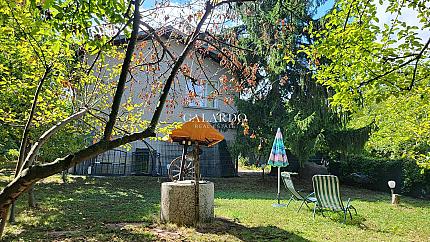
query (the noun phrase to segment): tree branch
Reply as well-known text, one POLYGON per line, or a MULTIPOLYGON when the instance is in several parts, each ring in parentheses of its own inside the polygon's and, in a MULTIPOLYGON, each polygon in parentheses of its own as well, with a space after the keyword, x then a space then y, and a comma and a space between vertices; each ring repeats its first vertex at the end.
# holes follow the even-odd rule
POLYGON ((18 174, 22 171, 22 169, 30 167, 34 161, 35 158, 38 153, 39 149, 48 141, 50 137, 54 134, 61 128, 72 121, 80 118, 90 109, 86 108, 78 112, 71 115, 50 128, 41 135, 36 143, 33 145, 26 158, 21 169, 18 174))
POLYGON ((25 156, 25 152, 27 145, 30 128, 31 124, 33 120, 37 105, 37 101, 43 85, 49 74, 51 70, 51 66, 48 66, 40 80, 36 89, 33 99, 31 109, 30 108, 30 113, 25 126, 24 129, 21 141, 18 160, 15 170, 15 178, 18 174, 21 169, 24 161, 25 156))
POLYGON ((113 36, 105 43, 101 46, 99 51, 98 51, 96 56, 94 60, 90 66, 87 70, 86 74, 89 75, 92 69, 94 68, 95 64, 99 58, 104 47, 113 42, 122 32, 131 22, 134 19, 130 18, 127 22, 122 28, 118 30, 118 32, 113 36))
POLYGON ((94 157, 106 151, 137 140, 155 136, 155 133, 150 129, 145 129, 144 131, 128 135, 109 141, 103 140, 77 152, 58 159, 50 163, 47 163, 26 168, 11 182, 0 192, 0 211, 3 211, 9 207, 12 202, 28 189, 36 182, 46 177, 53 175, 69 168, 76 164, 94 157))
POLYGON ((163 89, 156 108, 150 123, 149 129, 154 130, 158 122, 161 115, 162 110, 172 84, 177 73, 181 66, 185 60, 189 52, 193 47, 196 40, 205 21, 211 12, 214 7, 208 0, 205 7, 205 11, 194 31, 190 36, 188 42, 185 47, 183 51, 180 55, 172 69, 163 89))
MULTIPOLYGON (((372 82, 390 74, 397 70, 398 70, 404 67, 414 61, 418 61, 422 56, 424 52, 429 46, 430 42, 430 37, 427 42, 421 50, 420 53, 413 58, 403 63, 397 67, 390 70, 382 74, 376 76, 366 81, 360 83, 358 87, 360 88, 361 87, 372 82)), ((413 84, 412 82, 411 86, 413 84)), ((415 79, 415 74, 414 77, 415 79)))
POLYGON ((348 21, 349 20, 352 8, 352 6, 355 1, 352 1, 349 6, 348 12, 343 26, 343 31, 345 31, 348 21))
MULTIPOLYGON (((108 122, 107 121, 101 117, 100 117, 96 115, 91 112, 88 112, 89 115, 90 113, 90 115, 104 123, 108 122)), ((124 133, 125 134, 129 134, 131 133, 126 130, 122 128, 115 126, 114 125, 114 129, 116 129, 124 133)), ((89 126, 94 128, 95 127, 91 126, 88 124, 86 125, 89 125, 89 126)), ((98 111, 100 112, 104 114, 102 111, 98 111)))
POLYGON ((162 46, 163 50, 165 50, 172 59, 173 61, 177 58, 175 56, 169 49, 165 44, 164 41, 161 40, 160 36, 156 33, 155 29, 150 26, 150 25, 143 21, 141 21, 142 26, 143 26, 148 29, 150 33, 161 46, 162 46))
POLYGON ((140 20, 139 6, 140 0, 135 0, 134 11, 133 25, 133 29, 131 35, 127 48, 120 75, 117 86, 115 96, 114 94, 113 102, 111 110, 108 121, 105 127, 103 139, 105 140, 109 140, 113 130, 119 110, 121 102, 122 96, 123 95, 126 81, 128 72, 133 54, 137 40, 139 28, 140 20))
POLYGON ((14 14, 14 13, 16 10, 11 7, 9 3, 10 2, 6 2, 9 8, 11 14, 14 20, 18 27, 21 31, 27 38, 28 42, 34 51, 34 52, 38 58, 42 63, 45 68, 46 69, 50 68, 48 64, 47 63, 46 58, 44 54, 44 51, 37 40, 35 39, 33 35, 29 34, 23 29, 18 20, 14 14), (38 52, 33 44, 30 40, 31 39, 33 39, 40 51, 40 53, 38 52))
POLYGON ((250 2, 254 2, 257 0, 223 0, 225 1, 221 1, 213 6, 214 8, 225 4, 236 3, 250 2))
POLYGON ((227 46, 241 50, 249 52, 254 53, 254 50, 249 49, 245 48, 235 45, 228 43, 219 39, 213 35, 208 32, 205 32, 206 35, 207 33, 207 35, 215 40, 220 43, 227 46))
POLYGON ((196 56, 197 61, 196 61, 203 74, 213 89, 216 90, 217 94, 219 95, 220 93, 217 87, 216 88, 210 80, 207 74, 206 73, 205 69, 202 65, 199 60, 199 56, 198 58, 197 53, 195 53, 195 58, 196 56))
POLYGON ((413 87, 415 82, 417 72, 418 64, 420 59, 417 59, 414 66, 413 76, 410 84, 408 88, 409 91, 412 90, 413 87))
POLYGON ((148 62, 134 65, 134 66, 130 68, 132 70, 139 67, 148 66, 156 65, 160 63, 161 63, 161 62, 164 58, 166 51, 164 48, 162 51, 162 55, 163 56, 159 57, 157 52, 157 60, 152 62, 148 62))

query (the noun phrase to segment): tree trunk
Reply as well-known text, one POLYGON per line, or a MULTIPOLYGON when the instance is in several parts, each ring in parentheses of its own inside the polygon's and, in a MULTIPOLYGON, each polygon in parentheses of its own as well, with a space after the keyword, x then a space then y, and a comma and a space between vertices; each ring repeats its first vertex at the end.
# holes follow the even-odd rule
POLYGON ((4 230, 6 223, 8 215, 9 207, 9 206, 6 207, 1 210, 1 214, 0 231, 0 235, 3 235, 4 230))
POLYGON ((234 175, 239 176, 239 160, 237 156, 235 158, 235 172, 236 174, 234 175))
POLYGON ((262 179, 264 180, 265 166, 262 166, 262 179))
POLYGON ((29 189, 27 193, 28 193, 28 206, 31 208, 36 208, 36 203, 34 193, 34 185, 32 185, 29 189))
POLYGON ((80 118, 86 114, 89 110, 88 108, 85 108, 81 110, 80 111, 73 114, 61 121, 56 124, 46 131, 40 136, 38 140, 31 148, 29 152, 26 152, 27 154, 22 166, 21 170, 29 167, 33 164, 36 159, 39 150, 50 138, 53 135, 59 130, 63 127, 71 122, 80 118))
POLYGON ((36 182, 42 179, 58 173, 83 161, 94 157, 106 151, 120 146, 134 141, 155 136, 154 131, 155 127, 151 127, 143 131, 124 136, 108 142, 104 141, 99 142, 70 155, 57 159, 53 162, 37 165, 24 169, 20 174, 20 176, 11 181, 0 193, 0 209, 8 208, 16 198, 26 191, 36 182))
MULTIPOLYGON (((9 223, 15 223, 16 219, 15 221, 15 209, 16 203, 15 201, 11 204, 9 214, 9 223)), ((0 225, 0 226, 4 226, 2 222, 0 225)), ((0 230, 2 229, 1 227, 0 230)))
POLYGON ((38 97, 42 88, 43 84, 51 70, 52 69, 48 66, 45 70, 44 74, 39 81, 33 99, 28 119, 24 128, 22 138, 20 144, 19 155, 18 160, 15 171, 15 177, 18 175, 23 165, 27 151, 27 144, 31 123, 32 121, 36 110, 38 97))
POLYGON ((62 180, 65 185, 67 182, 67 172, 68 174, 67 170, 66 170, 62 172, 62 180))
MULTIPOLYGON (((24 152, 23 155, 24 158, 19 157, 15 172, 15 179, 19 174, 20 170, 22 169, 25 162, 25 156, 28 154, 29 150, 27 137, 25 137, 25 141, 22 141, 21 144, 22 146, 25 142, 25 144, 27 147, 24 152)), ((16 222, 15 215, 16 201, 15 201, 11 204, 9 212, 9 223, 11 223, 11 224, 16 222)), ((21 154, 20 155, 21 157, 21 154)), ((0 225, 1 226, 1 223, 0 225)), ((0 229, 1 231, 1 228, 0 229)))
POLYGON ((120 107, 121 102, 124 91, 128 73, 133 54, 136 44, 138 36, 140 23, 140 14, 139 9, 141 1, 135 0, 134 5, 133 23, 131 35, 130 39, 128 43, 124 60, 122 65, 121 70, 112 104, 111 109, 108 120, 105 127, 103 138, 105 140, 110 140, 113 131, 120 107))

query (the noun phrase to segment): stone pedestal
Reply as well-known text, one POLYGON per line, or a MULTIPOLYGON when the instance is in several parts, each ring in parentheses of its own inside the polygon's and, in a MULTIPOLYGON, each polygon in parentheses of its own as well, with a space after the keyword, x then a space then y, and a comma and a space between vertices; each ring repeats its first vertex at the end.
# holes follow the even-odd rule
MULTIPOLYGON (((192 225, 196 222, 195 213, 195 188, 194 181, 190 180, 185 181, 169 182, 165 182, 161 184, 161 220, 165 222, 170 222, 181 225, 192 225)), ((200 181, 199 188, 199 213, 200 215, 199 222, 211 222, 214 217, 214 185, 212 182, 204 181, 200 181)))

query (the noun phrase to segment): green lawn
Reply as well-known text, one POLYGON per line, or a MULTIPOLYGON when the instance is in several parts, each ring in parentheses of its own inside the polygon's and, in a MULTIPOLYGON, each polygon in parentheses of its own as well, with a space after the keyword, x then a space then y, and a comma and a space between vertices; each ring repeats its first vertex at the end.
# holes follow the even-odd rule
MULTIPOLYGON (((160 224, 158 219, 160 192, 160 183, 157 177, 117 177, 101 178, 69 177, 69 184, 63 184, 58 176, 44 180, 36 186, 36 194, 40 209, 32 211, 26 209, 26 199, 24 195, 18 202, 16 225, 7 225, 4 240, 9 241, 148 241, 156 240, 163 241, 336 241, 430 241, 430 202, 403 197, 400 206, 394 207, 389 204, 389 194, 347 187, 341 187, 344 198, 351 197, 359 215, 344 225, 340 214, 326 212, 327 217, 318 216, 313 220, 311 211, 304 209, 296 213, 299 203, 294 201, 288 208, 272 208, 276 191, 276 178, 265 176, 265 181, 258 176, 248 174, 238 178, 209 179, 215 182, 215 211, 216 219, 214 223, 200 225, 197 229, 180 227, 170 224, 160 224)), ((0 169, 0 185, 4 186, 10 178, 10 169, 0 169)), ((298 183, 297 187, 310 190, 309 184, 298 183)))

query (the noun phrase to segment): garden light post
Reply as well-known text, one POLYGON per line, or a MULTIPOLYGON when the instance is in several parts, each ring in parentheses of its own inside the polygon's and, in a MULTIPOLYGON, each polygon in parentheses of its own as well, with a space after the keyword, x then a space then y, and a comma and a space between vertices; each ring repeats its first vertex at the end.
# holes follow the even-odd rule
POLYGON ((391 203, 395 205, 398 204, 399 204, 399 194, 395 194, 394 191, 396 184, 396 182, 392 180, 390 180, 389 182, 388 180, 388 185, 391 190, 391 203))
POLYGON ((396 182, 391 180, 389 182, 388 180, 388 185, 391 190, 391 194, 393 195, 394 193, 394 189, 396 185, 396 182))

